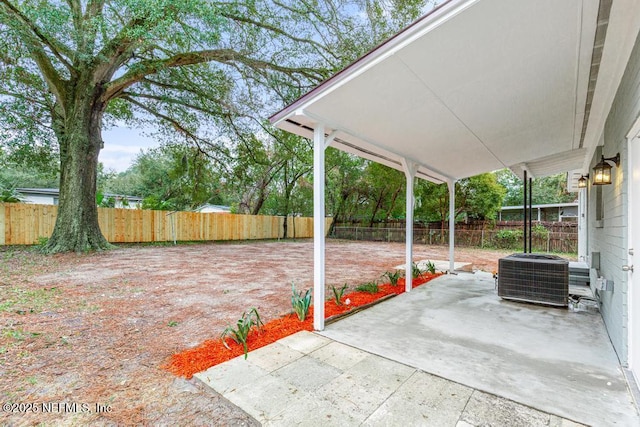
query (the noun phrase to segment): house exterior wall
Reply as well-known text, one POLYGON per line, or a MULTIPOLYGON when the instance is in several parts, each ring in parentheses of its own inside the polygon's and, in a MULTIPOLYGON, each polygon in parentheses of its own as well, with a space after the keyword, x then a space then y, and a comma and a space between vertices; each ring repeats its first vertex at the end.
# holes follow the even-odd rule
POLYGON ((598 186, 589 186, 589 253, 600 252, 600 276, 614 281, 613 291, 597 292, 600 302, 600 310, 613 345, 622 364, 627 366, 628 360, 628 290, 627 273, 623 272, 622 266, 626 264, 629 247, 628 238, 628 211, 627 175, 628 167, 628 149, 626 135, 637 118, 640 114, 640 35, 639 35, 606 121, 604 130, 602 151, 597 150, 591 162, 591 170, 600 159, 600 152, 606 157, 614 157, 619 151, 621 159, 620 166, 612 169, 612 185, 598 186), (599 199, 601 202, 601 219, 597 216, 599 199), (601 198, 596 194, 601 190, 601 198))
POLYGON ((57 205, 57 201, 58 197, 50 195, 40 195, 28 194, 24 196, 24 202, 32 204, 57 205))

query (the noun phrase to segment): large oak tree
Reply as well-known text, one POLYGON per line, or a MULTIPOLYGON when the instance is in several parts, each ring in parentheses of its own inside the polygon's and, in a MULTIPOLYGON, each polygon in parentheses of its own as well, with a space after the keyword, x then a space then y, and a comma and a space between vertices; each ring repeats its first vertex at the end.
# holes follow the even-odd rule
POLYGON ((196 146, 209 152, 224 151, 224 140, 215 136, 215 121, 240 115, 234 97, 254 98, 256 103, 264 100, 264 93, 249 90, 258 81, 300 93, 326 76, 325 69, 315 61, 323 58, 328 65, 335 60, 312 33, 293 19, 293 11, 305 3, 240 1, 220 2, 201 0, 108 0, 24 1, 0 0, 0 119, 4 125, 0 137, 5 145, 32 149, 59 150, 60 172, 60 203, 55 228, 46 248, 48 252, 99 250, 110 246, 99 230, 96 203, 96 183, 98 155, 103 146, 102 131, 105 125, 126 121, 154 119, 167 130, 178 134, 196 146))
POLYGON ((224 1, 190 0, 0 0, 0 123, 0 146, 23 158, 48 160, 52 152, 60 158, 60 204, 55 229, 45 249, 49 252, 99 250, 110 246, 99 230, 95 198, 98 156, 103 146, 102 131, 105 126, 124 123, 131 126, 141 124, 157 129, 172 142, 179 140, 222 162, 230 161, 237 135, 224 132, 247 117, 266 116, 313 86, 425 11, 432 0, 236 0, 224 1))

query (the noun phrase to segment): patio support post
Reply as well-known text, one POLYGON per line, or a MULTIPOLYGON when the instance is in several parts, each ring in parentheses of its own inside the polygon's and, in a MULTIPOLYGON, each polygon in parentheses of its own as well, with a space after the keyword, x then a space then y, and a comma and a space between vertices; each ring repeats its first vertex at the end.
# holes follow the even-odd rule
POLYGON ((531 176, 529 179, 529 220, 528 227, 529 238, 528 236, 529 253, 532 253, 532 213, 533 209, 532 200, 532 189, 533 185, 532 184, 533 182, 531 176))
POLYGON ((314 311, 314 329, 320 331, 324 329, 325 274, 325 160, 325 143, 324 124, 318 123, 314 130, 314 229, 314 289, 313 293, 314 311))
POLYGON ((454 275, 455 265, 455 250, 454 252, 455 237, 455 180, 448 180, 447 183, 449 191, 449 273, 454 275))
POLYGON ((402 163, 406 178, 406 244, 405 287, 405 292, 410 292, 412 288, 412 274, 413 242, 414 201, 414 181, 418 166, 417 164, 409 162, 405 159, 402 159, 402 163))

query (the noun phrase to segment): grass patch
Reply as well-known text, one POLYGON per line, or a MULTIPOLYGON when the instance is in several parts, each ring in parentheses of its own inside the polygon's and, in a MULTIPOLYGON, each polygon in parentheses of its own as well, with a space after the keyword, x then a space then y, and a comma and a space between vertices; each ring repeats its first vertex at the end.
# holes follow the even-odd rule
POLYGON ((17 287, 13 287, 2 292, 2 301, 0 304, 0 312, 15 312, 19 314, 37 313, 42 311, 46 308, 50 308, 55 305, 51 303, 52 298, 58 296, 61 292, 58 288, 54 287, 31 290, 17 287))
POLYGON ((37 337, 42 334, 38 333, 26 332, 21 329, 12 329, 6 328, 8 329, 3 329, 2 333, 3 337, 11 339, 18 342, 21 342, 28 338, 33 338, 37 337))

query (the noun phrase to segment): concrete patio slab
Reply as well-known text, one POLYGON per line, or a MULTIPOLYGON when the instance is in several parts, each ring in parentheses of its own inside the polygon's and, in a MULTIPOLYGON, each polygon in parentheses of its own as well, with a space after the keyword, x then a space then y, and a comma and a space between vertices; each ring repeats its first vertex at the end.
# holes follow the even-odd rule
POLYGON ((516 420, 504 425, 511 425, 570 427, 569 421, 495 396, 487 395, 471 388, 421 371, 413 367, 333 341, 314 333, 301 332, 249 354, 247 361, 241 356, 194 375, 266 426, 348 426, 411 425, 465 427, 490 425, 495 420, 516 420), (283 355, 302 354, 301 349, 308 351, 300 357, 283 357, 283 355), (493 407, 502 408, 498 416, 492 411, 493 407))
POLYGON ((458 421, 473 392, 473 389, 417 370, 401 388, 382 404, 365 422, 366 426, 395 425, 454 426, 458 421))
MULTIPOLYGON (((492 275, 485 273, 444 276, 414 290, 327 326, 322 335, 355 348, 381 356, 495 396, 499 396, 540 411, 590 425, 608 425, 635 426, 640 424, 626 381, 599 314, 505 301, 496 296, 492 275)), ((460 422, 478 425, 478 419, 488 419, 489 413, 477 417, 461 417, 460 422)), ((522 413, 517 405, 504 409, 510 418, 522 413)), ((470 400, 466 412, 476 413, 474 401, 470 400)), ((526 415, 528 426, 538 422, 526 415)))

